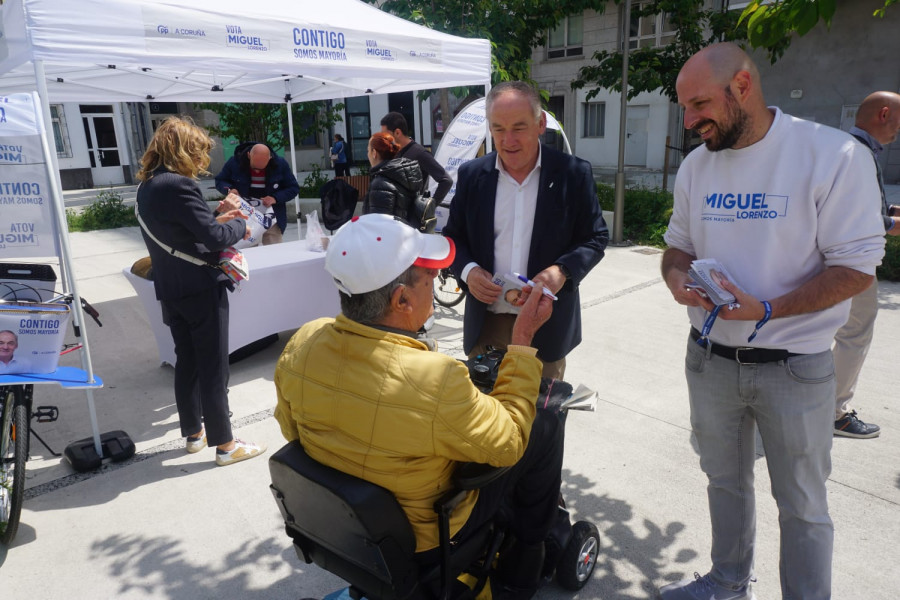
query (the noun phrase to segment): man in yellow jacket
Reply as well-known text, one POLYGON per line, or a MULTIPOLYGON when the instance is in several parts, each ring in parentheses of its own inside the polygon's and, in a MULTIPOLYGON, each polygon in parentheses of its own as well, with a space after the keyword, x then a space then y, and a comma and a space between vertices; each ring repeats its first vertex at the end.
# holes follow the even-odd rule
POLYGON ((455 252, 451 239, 422 233, 387 215, 371 214, 355 218, 339 230, 329 244, 325 265, 339 289, 342 312, 336 319, 321 319, 305 324, 292 338, 277 363, 275 378, 278 400, 275 415, 287 440, 299 439, 309 455, 317 461, 393 491, 411 522, 420 554, 436 547, 438 538, 434 501, 448 490, 456 463, 467 461, 512 467, 498 480, 470 494, 453 513, 450 532, 458 540, 491 519, 503 504, 512 512, 512 528, 518 543, 515 558, 517 576, 507 579, 502 597, 525 599, 536 591, 543 558, 543 542, 556 516, 562 458, 562 428, 556 415, 535 411, 542 366, 530 344, 535 331, 549 319, 553 301, 541 292, 527 294, 491 395, 480 392, 471 381, 465 364, 434 350, 434 342, 416 334, 433 312, 433 280, 438 270, 452 263, 455 252))

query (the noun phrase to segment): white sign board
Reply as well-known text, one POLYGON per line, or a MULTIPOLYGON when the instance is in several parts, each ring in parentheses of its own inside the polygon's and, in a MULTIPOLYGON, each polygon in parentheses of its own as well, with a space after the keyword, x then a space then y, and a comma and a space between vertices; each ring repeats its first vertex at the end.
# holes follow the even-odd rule
POLYGON ((36 95, 22 93, 5 96, 0 95, 0 255, 4 260, 28 257, 51 256, 56 255, 56 245, 51 212, 51 193, 47 167, 44 161, 41 144, 43 128, 40 104, 36 95))

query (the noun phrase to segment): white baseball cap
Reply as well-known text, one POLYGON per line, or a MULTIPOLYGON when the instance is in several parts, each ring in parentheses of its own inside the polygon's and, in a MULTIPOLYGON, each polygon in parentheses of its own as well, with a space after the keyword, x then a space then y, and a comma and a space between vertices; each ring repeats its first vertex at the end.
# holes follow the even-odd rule
POLYGON ((340 228, 328 244, 324 268, 332 275, 338 288, 348 295, 367 293, 384 287, 413 265, 431 269, 440 269, 449 266, 455 257, 455 247, 452 240, 440 235, 422 233, 390 215, 373 213, 353 218, 340 228))

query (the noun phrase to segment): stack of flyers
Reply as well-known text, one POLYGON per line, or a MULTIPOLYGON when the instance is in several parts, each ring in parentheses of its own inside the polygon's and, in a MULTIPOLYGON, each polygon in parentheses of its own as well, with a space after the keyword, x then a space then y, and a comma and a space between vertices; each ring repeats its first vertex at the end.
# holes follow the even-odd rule
POLYGON ((722 287, 721 282, 722 277, 737 285, 734 279, 717 259, 699 259, 693 261, 688 271, 688 275, 693 279, 693 284, 689 284, 690 287, 696 287, 703 291, 712 303, 718 306, 736 303, 736 297, 722 287))

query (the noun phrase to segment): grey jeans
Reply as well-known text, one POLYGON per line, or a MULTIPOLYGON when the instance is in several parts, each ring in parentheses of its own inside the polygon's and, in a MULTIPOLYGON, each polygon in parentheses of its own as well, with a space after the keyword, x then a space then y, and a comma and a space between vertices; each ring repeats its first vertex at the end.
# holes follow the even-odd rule
POLYGON ((710 353, 689 338, 686 359, 686 374, 690 398, 692 428, 699 445, 701 467, 709 478, 708 497, 712 525, 711 576, 719 585, 738 590, 749 582, 753 568, 756 522, 754 485, 755 429, 758 425, 765 451, 772 491, 779 510, 781 587, 784 599, 824 600, 830 599, 833 526, 828 513, 825 483, 830 473, 835 385, 832 351, 791 357, 784 361, 745 365, 710 353))

